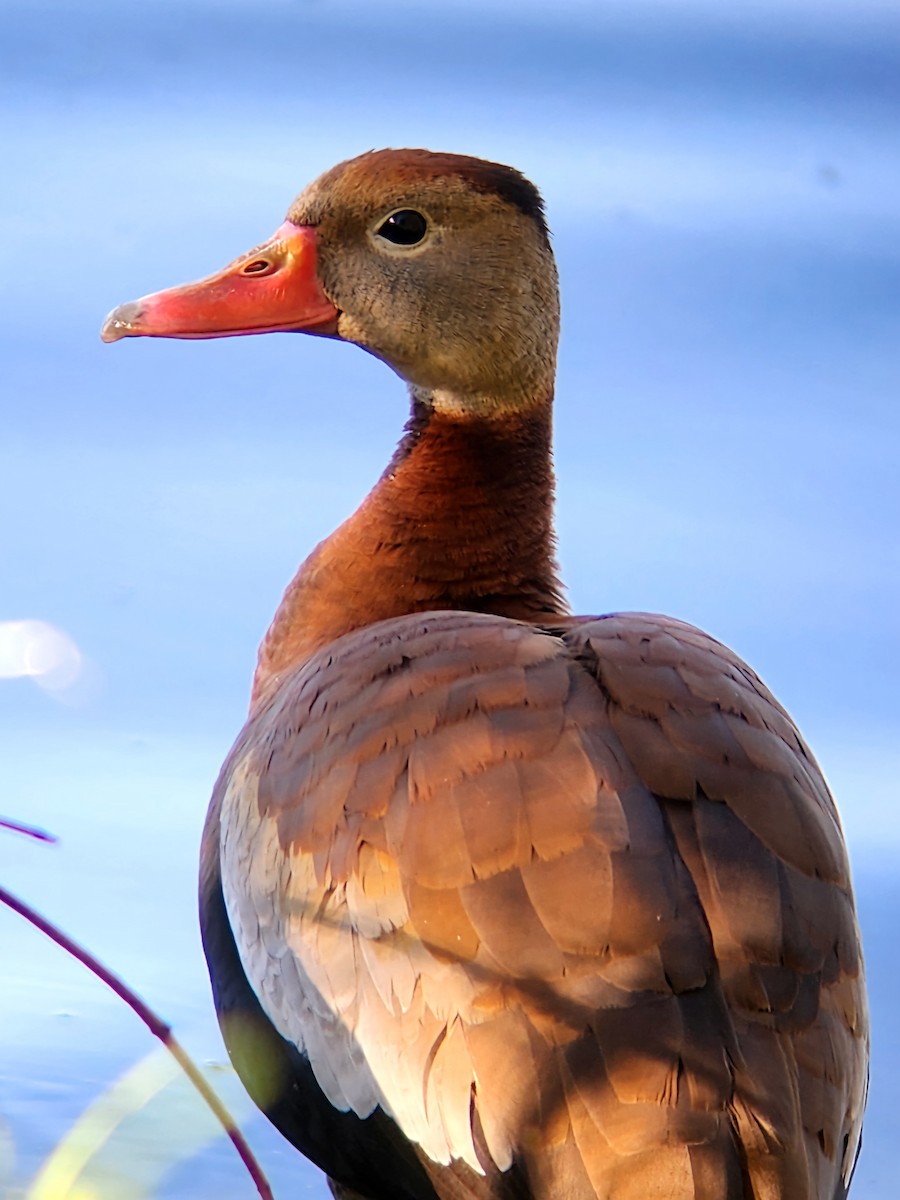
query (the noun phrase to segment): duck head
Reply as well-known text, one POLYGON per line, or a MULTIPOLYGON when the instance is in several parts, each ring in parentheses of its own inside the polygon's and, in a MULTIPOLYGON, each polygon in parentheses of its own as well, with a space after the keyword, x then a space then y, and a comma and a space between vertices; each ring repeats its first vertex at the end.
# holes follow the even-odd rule
POLYGON ((115 309, 100 334, 106 342, 130 336, 205 338, 269 332, 304 332, 348 340, 382 359, 409 383, 418 398, 440 409, 479 412, 493 408, 522 408, 552 395, 559 321, 557 277, 540 198, 535 188, 513 168, 468 157, 417 150, 372 151, 334 167, 305 189, 290 207, 285 221, 270 239, 205 280, 155 293, 115 309))

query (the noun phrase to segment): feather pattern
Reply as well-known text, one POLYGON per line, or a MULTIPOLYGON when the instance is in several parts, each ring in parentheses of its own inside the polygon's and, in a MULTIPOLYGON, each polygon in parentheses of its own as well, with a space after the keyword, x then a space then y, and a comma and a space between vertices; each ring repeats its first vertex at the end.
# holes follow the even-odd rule
POLYGON ((297 669, 247 726, 220 781, 224 891, 244 970, 278 1031, 306 1051, 319 1084, 332 1102, 366 1117, 378 1104, 436 1164, 458 1159, 477 1172, 505 1168, 549 1127, 580 1147, 595 1194, 628 1162, 636 1197, 664 1156, 670 1196, 722 1195, 740 1143, 752 1195, 831 1195, 850 1174, 859 1134, 857 1119, 865 1080, 864 1014, 856 922, 835 808, 823 779, 793 724, 753 673, 723 646, 681 622, 645 615, 559 620, 546 629, 494 616, 447 612, 392 619, 347 636, 297 669), (789 1190, 809 1177, 822 1180, 818 1191, 789 1190), (852 1089, 834 1067, 854 1063, 852 1089))

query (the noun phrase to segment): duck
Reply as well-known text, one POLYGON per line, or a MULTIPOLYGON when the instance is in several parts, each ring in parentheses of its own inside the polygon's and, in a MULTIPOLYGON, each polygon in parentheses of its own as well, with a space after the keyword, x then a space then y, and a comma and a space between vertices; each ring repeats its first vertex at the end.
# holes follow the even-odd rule
POLYGON ((513 167, 457 154, 393 149, 368 152, 329 169, 298 196, 273 236, 211 277, 125 303, 109 315, 101 336, 201 338, 295 331, 352 343, 380 359, 408 384, 411 415, 390 463, 358 509, 308 555, 288 587, 258 653, 248 717, 216 781, 201 842, 200 924, 218 1020, 230 1058, 251 1097, 284 1136, 325 1173, 335 1198, 361 1200, 844 1200, 859 1152, 868 1076, 868 1015, 859 928, 841 819, 818 764, 788 713, 737 654, 687 622, 649 613, 570 614, 556 564, 551 426, 559 319, 558 281, 543 202, 535 186, 513 167))

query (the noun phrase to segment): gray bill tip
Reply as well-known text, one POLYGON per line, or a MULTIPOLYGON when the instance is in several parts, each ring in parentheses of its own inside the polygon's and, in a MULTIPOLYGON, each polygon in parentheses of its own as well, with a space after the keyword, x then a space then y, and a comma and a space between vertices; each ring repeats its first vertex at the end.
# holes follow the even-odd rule
POLYGON ((139 336, 140 331, 137 327, 137 323, 141 314, 141 305, 139 301, 132 301, 119 306, 108 315, 102 327, 100 336, 103 342, 108 343, 114 342, 128 336, 139 336))

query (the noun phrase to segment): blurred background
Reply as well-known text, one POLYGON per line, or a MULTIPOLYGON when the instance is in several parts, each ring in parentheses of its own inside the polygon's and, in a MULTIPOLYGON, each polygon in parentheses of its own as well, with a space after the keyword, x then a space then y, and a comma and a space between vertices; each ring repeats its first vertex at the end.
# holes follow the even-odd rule
MULTIPOLYGON (((897 819, 900 458, 900 9, 894 0, 554 0, 153 0, 5 0, 0 11, 0 340, 0 758, 4 777, 0 813, 52 829, 60 842, 46 846, 0 831, 0 879, 89 947, 163 1013, 192 1052, 221 1078, 280 1196, 326 1196, 321 1178, 251 1113, 225 1071, 196 930, 194 865, 206 802, 220 763, 243 720, 257 643, 297 562, 361 500, 389 457, 407 414, 402 386, 382 365, 349 347, 289 335, 208 342, 98 342, 99 324, 115 303, 210 272, 272 233, 296 191, 330 164, 372 147, 414 145, 484 156, 517 165, 544 190, 561 270, 564 310, 556 425, 560 554, 575 611, 661 610, 703 626, 747 658, 792 712, 823 764, 845 816, 867 949, 874 1025, 872 1093, 855 1197, 893 1200, 900 1070, 897 1022, 900 823, 897 819)), ((83 969, 8 910, 0 911, 4 979, 0 991, 0 1196, 43 1200, 253 1195, 236 1158, 130 1012, 83 969)))

